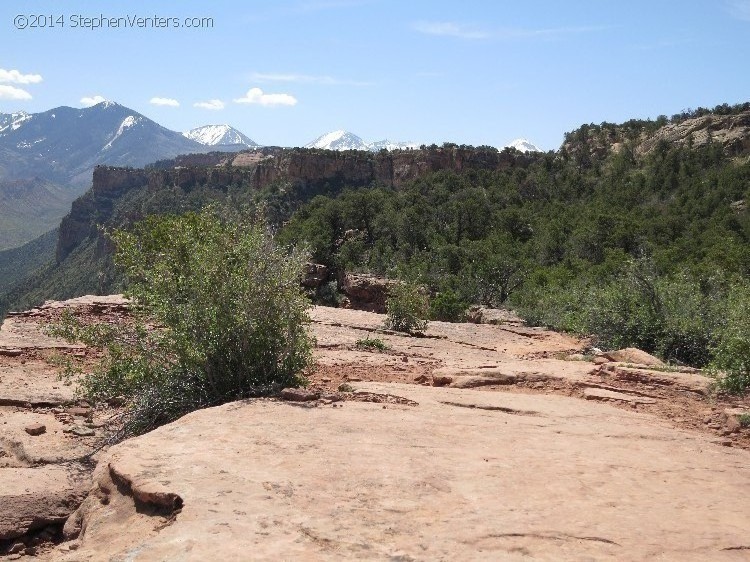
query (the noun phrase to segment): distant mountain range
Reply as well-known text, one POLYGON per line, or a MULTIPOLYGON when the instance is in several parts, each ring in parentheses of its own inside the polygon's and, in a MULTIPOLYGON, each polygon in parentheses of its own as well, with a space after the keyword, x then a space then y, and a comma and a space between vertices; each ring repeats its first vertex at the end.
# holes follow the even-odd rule
POLYGON ((54 228, 68 211, 73 200, 90 186, 93 168, 100 164, 137 167, 184 154, 209 152, 215 150, 236 151, 257 145, 250 139, 229 126, 206 126, 184 134, 166 128, 135 111, 114 102, 107 101, 87 108, 60 107, 41 113, 31 114, 23 112, 0 114, 0 249, 16 246, 54 228))
MULTIPOLYGON (((0 113, 0 250, 19 245, 54 228, 69 209, 72 201, 91 185, 92 171, 98 165, 142 167, 153 162, 187 154, 203 154, 214 151, 235 152, 259 147, 258 143, 229 125, 207 125, 182 133, 168 129, 137 112, 114 102, 106 101, 87 108, 60 107, 36 114, 23 112, 0 113)), ((419 148, 417 143, 385 140, 369 142, 350 132, 340 130, 325 134, 306 145, 307 148, 375 151, 419 148)), ((538 150, 534 145, 520 138, 511 145, 522 151, 538 150)))
POLYGON ((350 132, 342 130, 337 130, 322 135, 304 146, 304 148, 309 148, 344 151, 342 150, 349 150, 378 151, 382 149, 392 150, 399 149, 418 148, 419 144, 407 142, 393 142, 388 140, 384 140, 373 142, 366 142, 360 137, 350 132))
MULTIPOLYGON (((385 139, 380 141, 371 142, 367 142, 355 134, 344 130, 337 130, 322 135, 304 146, 304 148, 310 148, 342 151, 348 150, 378 151, 382 150, 415 149, 419 148, 420 144, 411 142, 396 142, 385 139)), ((514 148, 522 152, 539 152, 543 151, 526 139, 518 139, 513 141, 506 146, 514 148)))

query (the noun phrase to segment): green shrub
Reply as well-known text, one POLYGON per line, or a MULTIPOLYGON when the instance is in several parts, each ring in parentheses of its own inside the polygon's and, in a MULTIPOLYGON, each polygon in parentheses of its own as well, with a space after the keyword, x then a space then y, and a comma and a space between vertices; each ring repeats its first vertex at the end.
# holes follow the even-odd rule
POLYGON ((371 350, 386 351, 389 347, 384 341, 378 338, 364 338, 356 341, 356 347, 362 349, 371 350))
POLYGON ((449 290, 438 294, 430 301, 430 307, 429 314, 431 319, 435 320, 451 322, 462 322, 465 318, 465 313, 470 303, 459 297, 455 292, 449 290))
POLYGON ((116 327, 105 325, 82 327, 69 317, 57 330, 65 336, 107 348, 105 359, 97 370, 81 379, 84 396, 96 402, 122 396, 128 405, 122 435, 140 434, 192 410, 238 399, 271 393, 287 386, 303 385, 302 371, 311 364, 311 339, 306 330, 308 302, 301 293, 299 279, 306 256, 296 250, 286 252, 275 245, 264 224, 241 217, 223 217, 214 209, 177 216, 148 217, 129 231, 115 231, 116 261, 126 274, 135 317, 134 323, 116 327))
POLYGON ((750 387, 750 287, 746 282, 732 287, 727 308, 727 322, 714 352, 714 358, 710 365, 711 372, 717 377, 718 387, 723 390, 736 394, 744 394, 750 387))
POLYGON ((607 348, 637 347, 658 355, 664 359, 701 367, 710 362, 713 356, 713 349, 724 329, 728 302, 728 290, 720 277, 704 279, 682 272, 669 276, 657 275, 648 261, 639 260, 625 265, 621 271, 602 279, 565 281, 545 287, 538 287, 522 292, 515 304, 519 312, 527 321, 594 337, 597 345, 607 348))
POLYGON ((428 300, 418 287, 407 283, 399 283, 391 289, 386 305, 387 310, 386 327, 392 330, 409 333, 420 332, 426 330, 429 310, 428 300))

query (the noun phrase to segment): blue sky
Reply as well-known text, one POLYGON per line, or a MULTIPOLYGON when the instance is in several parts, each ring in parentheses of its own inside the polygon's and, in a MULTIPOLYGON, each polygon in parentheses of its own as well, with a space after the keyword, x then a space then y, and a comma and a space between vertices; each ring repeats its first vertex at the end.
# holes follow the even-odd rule
POLYGON ((230 123, 261 144, 302 145, 328 130, 347 129, 366 139, 501 145, 523 136, 545 149, 557 149, 565 132, 585 123, 671 115, 687 108, 750 101, 750 0, 614 1, 599 0, 431 1, 381 0, 201 1, 45 1, 27 2, 4 0, 0 5, 0 112, 45 110, 62 105, 81 107, 99 96, 124 104, 177 131, 209 123, 230 123), (93 30, 72 25, 101 16, 112 17, 213 18, 213 27, 199 29, 138 27, 93 30), (16 17, 52 16, 56 27, 15 29, 16 17))

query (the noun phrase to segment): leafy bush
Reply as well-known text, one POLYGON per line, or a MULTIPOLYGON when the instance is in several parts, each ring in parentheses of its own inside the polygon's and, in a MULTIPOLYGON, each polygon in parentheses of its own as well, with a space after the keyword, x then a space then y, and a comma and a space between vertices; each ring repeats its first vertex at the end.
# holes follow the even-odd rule
POLYGON ((734 285, 731 290, 727 310, 727 323, 714 352, 714 357, 710 367, 712 372, 717 376, 719 388, 728 392, 738 394, 744 394, 750 387, 750 287, 748 283, 734 285))
POLYGON ((57 330, 67 336, 106 347, 107 355, 98 369, 80 380, 85 396, 95 402, 123 396, 128 406, 122 435, 140 434, 195 409, 242 398, 275 392, 283 387, 303 384, 302 371, 311 364, 311 339, 306 330, 308 302, 301 294, 299 281, 305 257, 299 250, 285 251, 275 245, 264 224, 241 217, 223 217, 214 209, 177 216, 152 216, 135 225, 131 231, 115 231, 116 261, 128 278, 128 296, 133 299, 134 323, 116 327, 105 325, 82 327, 68 318, 57 330))
POLYGON ((385 324, 387 328, 397 331, 411 333, 424 331, 427 326, 427 318, 429 311, 428 299, 416 286, 406 283, 399 283, 392 288, 386 304, 387 315, 385 324))
POLYGON ((713 357, 713 348, 725 329, 728 302, 727 289, 720 278, 701 279, 682 273, 666 276, 658 275, 648 260, 638 260, 625 265, 620 271, 600 280, 590 281, 575 280, 524 292, 515 303, 522 316, 533 323, 542 324, 584 335, 593 335, 598 346, 611 349, 634 346, 656 354, 665 359, 697 366, 705 366, 713 357))
POLYGON ((378 338, 366 338, 364 339, 360 339, 356 341, 356 347, 361 349, 372 350, 384 351, 388 349, 388 345, 382 340, 378 338))
POLYGON ((430 307, 429 314, 431 319, 435 320, 451 322, 462 322, 465 318, 465 313, 470 304, 451 290, 439 293, 430 301, 430 307))

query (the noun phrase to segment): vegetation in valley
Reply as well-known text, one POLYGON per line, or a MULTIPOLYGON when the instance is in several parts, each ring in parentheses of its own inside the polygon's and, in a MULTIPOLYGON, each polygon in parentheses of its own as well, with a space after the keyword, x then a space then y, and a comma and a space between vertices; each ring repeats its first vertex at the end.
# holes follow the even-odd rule
POLYGON ((744 320, 750 301, 750 217, 743 202, 750 198, 750 165, 746 158, 730 158, 717 142, 695 147, 660 144, 648 155, 637 155, 630 143, 597 159, 581 149, 542 154, 532 163, 503 170, 432 173, 397 190, 378 187, 345 190, 335 196, 318 196, 300 208, 281 231, 283 241, 308 241, 314 260, 336 269, 372 272, 427 287, 430 294, 430 316, 435 319, 459 319, 469 303, 515 307, 528 321, 595 337, 597 344, 607 348, 636 346, 676 363, 711 367, 727 376, 720 381, 726 390, 741 391, 749 386, 750 330, 744 320))
MULTIPOLYGON (((402 296, 390 300, 391 318, 399 328, 418 332, 425 320, 461 320, 468 305, 512 306, 529 322, 591 336, 600 347, 637 346, 676 364, 712 367, 724 389, 740 393, 749 385, 750 339, 746 312, 750 307, 750 163, 746 150, 740 153, 705 135, 700 143, 655 141, 662 129, 695 117, 737 115, 750 109, 750 104, 722 105, 710 111, 701 108, 654 120, 632 120, 622 124, 585 125, 568 134, 559 152, 528 154, 445 144, 407 153, 404 160, 421 171, 408 181, 356 183, 336 174, 295 183, 285 176, 256 189, 252 172, 217 166, 208 171, 173 168, 179 177, 155 188, 151 179, 124 192, 93 194, 77 207, 112 229, 152 214, 193 212, 208 204, 262 209, 282 245, 306 244, 314 261, 328 266, 335 275, 343 271, 370 272, 405 281, 405 286, 422 288, 410 296, 419 313, 412 316, 394 308, 402 296)), ((5 307, 24 305, 47 298, 121 289, 123 281, 106 262, 111 252, 92 226, 83 231, 75 224, 82 241, 66 240, 72 251, 54 263, 16 285, 5 298, 5 307)), ((399 155, 291 151, 287 157, 314 164, 316 158, 326 158, 327 165, 345 165, 353 177, 364 178, 399 155)), ((326 302, 337 302, 335 291, 326 283, 326 302)), ((148 173, 169 174, 168 161, 148 173)))

